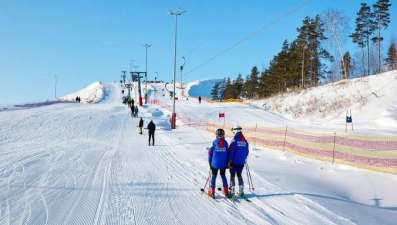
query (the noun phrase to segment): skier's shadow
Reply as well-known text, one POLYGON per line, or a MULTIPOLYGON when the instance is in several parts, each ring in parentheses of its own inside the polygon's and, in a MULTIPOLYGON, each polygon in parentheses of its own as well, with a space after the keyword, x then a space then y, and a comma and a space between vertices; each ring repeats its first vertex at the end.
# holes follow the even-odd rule
POLYGON ((385 209, 390 210, 397 211, 397 206, 395 207, 379 207, 381 199, 372 199, 375 203, 374 205, 370 205, 344 199, 335 197, 309 193, 289 192, 291 193, 286 193, 268 194, 264 194, 260 195, 253 193, 245 193, 245 197, 250 200, 257 198, 259 199, 262 198, 270 198, 288 196, 299 195, 316 198, 326 199, 331 200, 338 201, 355 204, 364 206, 368 206, 372 207, 385 209))

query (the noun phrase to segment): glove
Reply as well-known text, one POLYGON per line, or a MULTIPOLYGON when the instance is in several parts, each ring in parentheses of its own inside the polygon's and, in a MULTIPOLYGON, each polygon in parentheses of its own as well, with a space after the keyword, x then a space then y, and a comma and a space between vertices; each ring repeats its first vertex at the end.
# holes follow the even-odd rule
POLYGON ((229 169, 232 168, 232 162, 230 160, 227 165, 227 166, 229 169))

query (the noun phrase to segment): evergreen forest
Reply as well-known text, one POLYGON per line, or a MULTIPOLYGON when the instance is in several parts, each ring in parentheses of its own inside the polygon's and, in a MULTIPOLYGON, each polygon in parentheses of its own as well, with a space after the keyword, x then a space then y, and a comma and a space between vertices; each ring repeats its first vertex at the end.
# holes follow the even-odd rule
POLYGON ((301 26, 296 29, 298 34, 293 41, 284 40, 279 53, 269 62, 267 67, 260 70, 255 66, 251 69, 249 75, 243 76, 240 72, 235 79, 227 77, 216 83, 211 91, 212 100, 227 99, 262 99, 277 94, 294 91, 298 91, 320 85, 345 79, 355 78, 397 69, 397 41, 393 38, 390 44, 383 42, 382 31, 388 28, 390 21, 390 12, 391 4, 389 0, 378 0, 372 7, 366 3, 361 3, 356 14, 354 30, 350 28, 348 24, 349 18, 342 12, 329 9, 324 13, 313 18, 305 17, 301 26), (357 46, 358 52, 353 54, 348 51, 344 53, 342 44, 344 40, 352 42, 357 46), (336 49, 334 54, 328 51, 326 46, 336 49))

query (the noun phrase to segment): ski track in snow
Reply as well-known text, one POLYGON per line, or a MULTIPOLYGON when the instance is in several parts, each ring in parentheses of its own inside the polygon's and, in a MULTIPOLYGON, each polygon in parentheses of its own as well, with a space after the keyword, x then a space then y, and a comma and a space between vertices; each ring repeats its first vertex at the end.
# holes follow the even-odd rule
MULTIPOLYGON (((1 125, 4 135, 1 140, 2 150, 0 161, 0 224, 168 224, 330 224, 355 224, 351 221, 339 216, 306 197, 283 190, 264 180, 256 181, 268 185, 256 188, 256 194, 247 192, 247 196, 251 199, 251 203, 241 200, 235 203, 223 198, 218 203, 202 196, 199 190, 206 181, 208 168, 205 151, 189 147, 195 143, 183 144, 178 138, 174 138, 177 134, 157 130, 155 135, 156 141, 155 146, 148 146, 147 129, 143 135, 138 135, 138 118, 131 118, 129 109, 121 103, 121 90, 118 84, 110 84, 106 86, 108 97, 99 104, 60 104, 1 113, 1 125), (270 195, 267 193, 277 193, 284 194, 282 198, 270 195)), ((150 117, 150 112, 140 109, 146 119, 150 117)), ((191 134, 197 132, 194 128, 187 128, 191 134)), ((218 112, 215 108, 213 118, 217 117, 218 112)), ((192 116, 201 114, 198 109, 192 116)))

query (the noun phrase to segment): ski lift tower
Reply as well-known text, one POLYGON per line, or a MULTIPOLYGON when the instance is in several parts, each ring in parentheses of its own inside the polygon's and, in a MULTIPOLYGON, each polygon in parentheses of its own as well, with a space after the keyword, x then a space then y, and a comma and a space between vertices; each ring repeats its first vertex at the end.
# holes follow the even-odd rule
POLYGON ((139 101, 139 106, 142 106, 142 99, 141 88, 141 84, 140 79, 144 77, 145 75, 146 77, 146 72, 130 72, 131 74, 132 80, 135 81, 133 82, 138 81, 138 85, 139 101), (140 75, 143 74, 143 76, 140 75))

